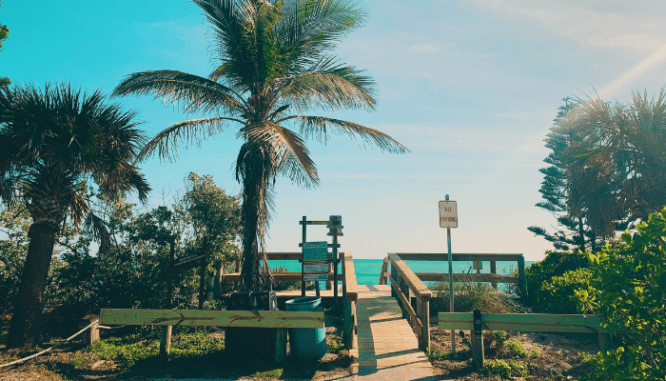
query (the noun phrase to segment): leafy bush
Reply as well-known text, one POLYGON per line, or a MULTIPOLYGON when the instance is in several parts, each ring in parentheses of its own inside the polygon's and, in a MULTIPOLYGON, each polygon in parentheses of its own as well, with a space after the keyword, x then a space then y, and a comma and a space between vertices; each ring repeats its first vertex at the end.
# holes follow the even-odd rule
POLYGON ((487 375, 495 375, 500 377, 506 379, 517 376, 523 376, 527 374, 527 370, 525 366, 514 360, 509 360, 507 361, 499 359, 493 360, 495 361, 485 363, 480 373, 487 375))
POLYGON ((647 221, 639 224, 636 228, 638 232, 633 235, 625 233, 621 236, 620 243, 613 245, 608 244, 601 252, 587 255, 591 263, 590 289, 577 291, 576 295, 581 303, 604 317, 604 325, 617 339, 617 348, 598 354, 596 358, 590 360, 597 368, 590 377, 593 380, 664 380, 666 370, 666 207, 662 212, 650 215, 647 221))
MULTIPOLYGON (((301 286, 301 281, 276 281, 273 286, 273 290, 277 291, 284 290, 300 290, 301 286)), ((277 266, 272 269, 272 272, 289 272, 289 269, 283 266, 277 266)))
MULTIPOLYGON (((561 277, 568 271, 576 270, 582 267, 586 267, 588 263, 587 259, 579 253, 575 254, 567 252, 547 251, 545 258, 541 261, 532 264, 525 269, 526 283, 529 299, 528 304, 534 312, 551 313, 564 313, 557 309, 552 311, 553 306, 550 302, 553 296, 553 289, 544 288, 544 284, 550 282, 553 277, 561 277)), ((569 298, 566 295, 560 296, 558 294, 557 298, 569 298)))
POLYGON ((591 271, 588 269, 578 269, 565 272, 562 276, 553 276, 550 280, 544 281, 541 287, 541 291, 542 299, 539 306, 541 312, 551 313, 570 314, 583 313, 587 311, 575 295, 576 290, 584 289, 588 289, 591 278, 591 271))

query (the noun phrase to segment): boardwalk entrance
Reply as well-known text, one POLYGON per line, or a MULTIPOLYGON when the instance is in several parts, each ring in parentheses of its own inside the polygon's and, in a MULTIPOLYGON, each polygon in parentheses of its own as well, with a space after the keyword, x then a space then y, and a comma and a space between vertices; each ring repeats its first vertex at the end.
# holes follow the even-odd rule
POLYGON ((357 319, 358 329, 358 368, 355 376, 355 380, 417 380, 428 381, 437 379, 434 375, 432 367, 425 353, 419 349, 418 341, 408 321, 403 318, 402 312, 395 298, 391 296, 391 287, 387 285, 358 285, 357 319))

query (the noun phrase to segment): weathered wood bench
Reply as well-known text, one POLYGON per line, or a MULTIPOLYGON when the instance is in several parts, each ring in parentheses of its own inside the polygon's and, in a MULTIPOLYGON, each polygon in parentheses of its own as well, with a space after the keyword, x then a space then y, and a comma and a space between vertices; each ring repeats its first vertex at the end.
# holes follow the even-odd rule
POLYGON ((594 315, 548 314, 531 313, 527 314, 480 314, 480 320, 475 331, 474 317, 473 312, 459 313, 452 313, 440 312, 438 316, 440 329, 447 330, 469 330, 471 334, 472 357, 474 367, 479 368, 483 366, 484 357, 483 338, 482 334, 478 335, 476 331, 489 330, 495 330, 529 332, 559 332, 582 333, 598 333, 601 350, 606 350, 609 341, 607 332, 601 325, 601 317, 594 315))
MULTIPOLYGON (((279 363, 286 359, 287 349, 287 328, 322 328, 324 321, 324 312, 278 311, 225 311, 203 310, 155 310, 133 309, 101 309, 99 324, 107 325, 141 325, 180 326, 234 327, 277 328, 277 336, 275 352, 275 361, 279 363)), ((168 348, 161 348, 161 353, 166 352, 168 355, 168 348)))

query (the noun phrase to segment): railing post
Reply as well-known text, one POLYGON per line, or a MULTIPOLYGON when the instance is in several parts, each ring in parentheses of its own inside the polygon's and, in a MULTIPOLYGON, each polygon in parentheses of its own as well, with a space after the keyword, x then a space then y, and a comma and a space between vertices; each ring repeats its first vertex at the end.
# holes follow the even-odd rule
POLYGON ((471 341, 472 359, 473 369, 479 369, 483 367, 484 359, 484 353, 483 338, 481 320, 481 311, 475 308, 472 313, 473 315, 473 323, 474 327, 471 331, 471 341))
POLYGON ((162 334, 160 344, 160 348, 159 355, 160 363, 164 363, 168 362, 168 354, 169 356, 171 342, 172 326, 164 326, 162 330, 162 334))
POLYGON ((418 338, 419 342, 419 349, 428 352, 430 348, 430 330, 429 332, 430 321, 429 300, 425 300, 417 299, 417 314, 423 326, 418 338))
MULTIPOLYGON (((397 282, 396 287, 397 285, 399 289, 399 278, 397 269, 395 266, 391 265, 391 282, 397 282)), ((393 287, 391 287, 391 296, 393 297, 397 297, 396 291, 395 291, 393 287)), ((399 300, 398 301, 400 304, 399 300)))
MULTIPOLYGON (((99 334, 99 330, 98 325, 94 325, 84 334, 84 338, 87 345, 90 346, 100 340, 99 334)), ((99 315, 88 315, 83 318, 84 324, 83 322, 83 327, 87 326, 97 320, 99 320, 99 315)))
POLYGON ((383 261, 379 279, 379 285, 386 285, 387 283, 388 261, 389 263, 388 257, 385 257, 383 261))
POLYGON ((519 274, 519 288, 521 293, 521 297, 524 303, 527 303, 528 299, 528 296, 526 284, 525 263, 524 256, 520 255, 517 259, 519 274))
MULTIPOLYGON (((490 261, 490 270, 491 274, 497 274, 497 272, 496 261, 492 260, 494 261, 490 261)), ((498 288, 497 282, 496 281, 492 281, 491 283, 493 288, 496 289, 498 288)))

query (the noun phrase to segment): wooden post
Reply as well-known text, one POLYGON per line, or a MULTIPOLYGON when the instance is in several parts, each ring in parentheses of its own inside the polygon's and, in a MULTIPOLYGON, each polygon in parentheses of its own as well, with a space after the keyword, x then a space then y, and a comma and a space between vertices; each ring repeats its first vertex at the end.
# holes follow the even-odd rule
POLYGON ((351 349, 353 345, 354 316, 352 309, 352 302, 347 299, 348 298, 343 298, 343 343, 346 349, 351 349))
POLYGON ((519 288, 521 293, 521 297, 524 303, 527 303, 528 299, 528 294, 526 284, 525 263, 524 256, 520 255, 517 259, 519 274, 519 288))
MULTIPOLYGON (((395 266, 391 265, 391 278, 392 278, 391 282, 395 281, 398 282, 397 286, 398 285, 399 286, 399 278, 397 269, 395 266)), ((391 287, 391 296, 393 297, 397 297, 396 291, 395 291, 393 287, 391 287)), ((398 302, 399 303, 400 303, 399 299, 398 302)))
MULTIPOLYGON (((497 274, 497 272, 496 261, 492 260, 494 261, 490 261, 490 270, 491 274, 497 274)), ((493 288, 496 289, 498 288, 497 282, 493 281, 491 283, 493 288)))
POLYGON ((170 350, 171 338, 172 330, 172 326, 165 326, 162 332, 159 355, 160 363, 164 363, 168 362, 168 357, 170 350))
POLYGON ((417 299, 417 314, 423 326, 422 331, 419 335, 419 349, 428 352, 430 348, 430 331, 429 329, 430 321, 429 300, 425 300, 417 299))
POLYGON ((387 283, 388 261, 389 263, 388 257, 385 257, 383 261, 379 279, 379 285, 386 285, 387 283))
POLYGON ((479 369, 483 367, 484 359, 483 335, 476 335, 475 330, 471 329, 471 340, 472 360, 474 369, 479 369))
POLYGON ((275 362, 280 363, 286 358, 287 354, 287 328, 278 328, 276 335, 275 362))
POLYGON ((333 264, 334 263, 330 262, 328 264, 328 279, 326 282, 326 290, 331 290, 332 288, 332 283, 333 283, 331 279, 333 276, 333 264))
MULTIPOLYGON (((87 346, 90 346, 95 343, 99 341, 99 329, 96 324, 90 328, 84 335, 84 340, 87 346)), ((99 320, 99 315, 88 315, 83 318, 83 327, 87 326, 92 323, 99 320)))

